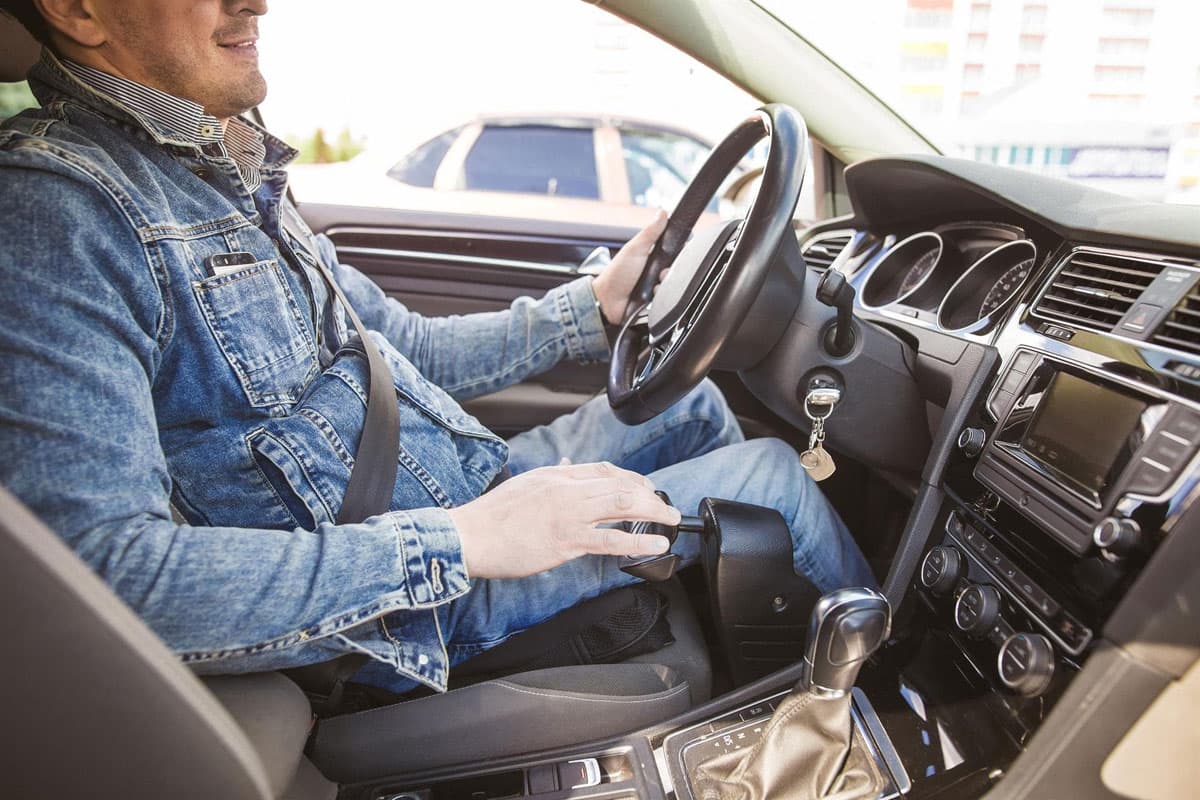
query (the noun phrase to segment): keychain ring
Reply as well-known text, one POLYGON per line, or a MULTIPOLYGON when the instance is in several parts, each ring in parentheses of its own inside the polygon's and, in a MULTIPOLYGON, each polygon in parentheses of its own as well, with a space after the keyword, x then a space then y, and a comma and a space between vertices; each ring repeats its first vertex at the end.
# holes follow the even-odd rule
POLYGON ((834 408, 834 404, 829 404, 826 406, 827 410, 823 415, 815 415, 810 409, 810 401, 806 398, 804 402, 804 412, 811 422, 816 423, 818 420, 823 421, 832 415, 834 408))

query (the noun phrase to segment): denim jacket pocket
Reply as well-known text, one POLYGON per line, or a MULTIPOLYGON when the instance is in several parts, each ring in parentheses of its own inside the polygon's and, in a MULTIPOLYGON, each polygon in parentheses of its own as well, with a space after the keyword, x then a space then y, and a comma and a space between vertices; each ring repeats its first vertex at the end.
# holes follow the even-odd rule
POLYGON ((303 458, 283 439, 259 427, 246 436, 246 441, 255 464, 299 528, 310 531, 315 529, 319 523, 327 521, 331 518, 329 511, 313 487, 311 478, 307 473, 303 458))
POLYGON ((256 407, 295 403, 318 370, 315 342, 303 320, 299 306, 288 286, 278 262, 272 259, 258 262, 234 273, 213 277, 193 284, 193 291, 207 323, 221 350, 237 377, 249 402, 256 407))

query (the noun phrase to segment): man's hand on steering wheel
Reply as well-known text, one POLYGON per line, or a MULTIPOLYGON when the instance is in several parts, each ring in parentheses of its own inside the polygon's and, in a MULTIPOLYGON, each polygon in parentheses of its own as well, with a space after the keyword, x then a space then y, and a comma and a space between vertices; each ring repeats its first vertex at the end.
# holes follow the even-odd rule
MULTIPOLYGON (((624 322, 630 296, 642 275, 648 258, 655 244, 665 229, 668 217, 664 211, 660 211, 657 217, 624 245, 610 263, 593 281, 593 289, 605 321, 611 325, 619 325, 624 322)), ((659 277, 660 281, 667 276, 665 270, 659 277)))
POLYGON ((629 426, 645 422, 668 408, 697 386, 722 355, 721 369, 740 369, 750 366, 777 342, 800 299, 805 269, 795 237, 793 218, 804 177, 808 151, 807 131, 797 111, 781 104, 767 104, 743 120, 712 152, 690 183, 645 257, 643 274, 627 289, 628 303, 625 311, 604 307, 605 317, 622 316, 622 327, 614 344, 607 385, 608 400, 616 417, 629 426), (758 191, 744 218, 696 229, 710 201, 750 149, 766 138, 769 145, 758 191), (733 341, 747 319, 752 320, 741 342, 733 341), (778 283, 757 302, 770 277, 778 283), (671 278, 659 282, 669 268, 671 278))

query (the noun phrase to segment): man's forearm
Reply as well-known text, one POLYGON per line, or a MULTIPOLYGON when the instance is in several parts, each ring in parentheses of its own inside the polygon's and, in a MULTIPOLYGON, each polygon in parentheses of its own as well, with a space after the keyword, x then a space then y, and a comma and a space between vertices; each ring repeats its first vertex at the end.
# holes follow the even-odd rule
MULTIPOLYGON (((353 268, 338 264, 334 274, 366 326, 381 333, 420 370, 427 379, 460 400, 493 392, 549 369, 565 358, 585 362, 606 359, 610 351, 590 278, 582 278, 551 290, 539 299, 521 297, 503 311, 433 318, 414 313, 384 294, 373 282, 353 268)), ((325 239, 321 250, 327 258, 332 248, 325 239)))

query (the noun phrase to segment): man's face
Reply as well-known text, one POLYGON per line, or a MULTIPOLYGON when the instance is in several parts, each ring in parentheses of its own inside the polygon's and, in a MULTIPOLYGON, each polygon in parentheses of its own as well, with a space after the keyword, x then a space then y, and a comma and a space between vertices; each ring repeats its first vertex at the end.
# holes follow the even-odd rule
POLYGON ((212 115, 222 120, 241 113, 259 104, 266 96, 266 83, 258 68, 258 17, 267 12, 267 0, 95 0, 96 17, 104 26, 107 36, 98 53, 125 77, 200 104, 212 115))

